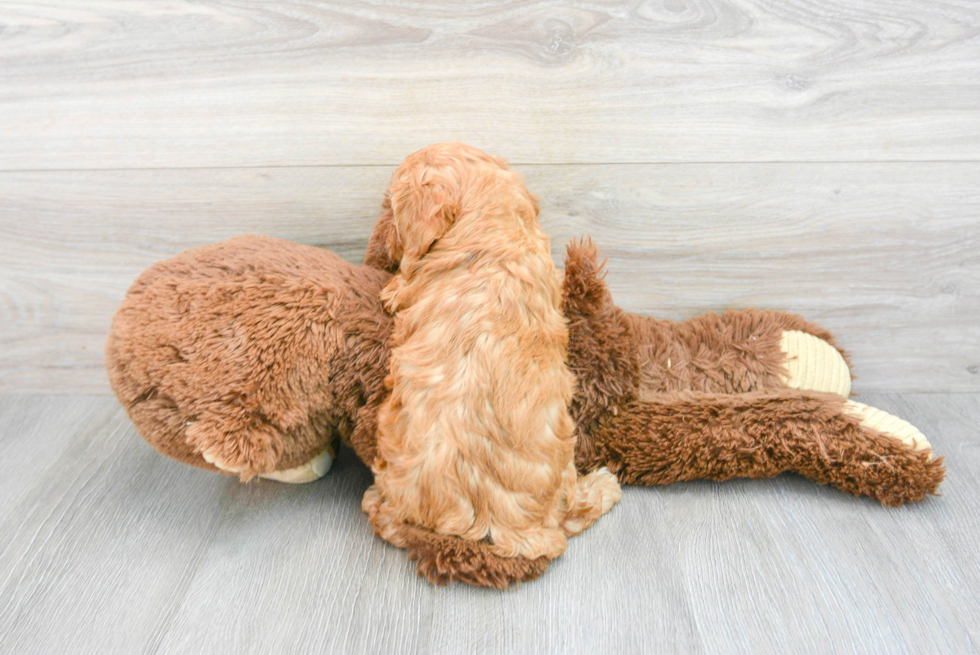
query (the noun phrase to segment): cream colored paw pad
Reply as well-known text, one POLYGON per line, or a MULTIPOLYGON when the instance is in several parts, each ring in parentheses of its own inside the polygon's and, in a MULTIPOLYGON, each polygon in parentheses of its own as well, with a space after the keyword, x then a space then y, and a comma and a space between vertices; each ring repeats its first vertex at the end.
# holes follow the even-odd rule
POLYGON ((329 451, 324 451, 305 464, 294 468, 262 475, 260 477, 286 483, 297 484, 312 482, 324 476, 332 464, 333 458, 329 451))
POLYGON ((851 384, 850 371, 843 357, 838 350, 825 341, 813 335, 800 331, 791 330, 782 332, 779 347, 786 357, 786 372, 784 380, 788 387, 796 389, 832 393, 846 397, 850 394, 851 384))
POLYGON ((900 441, 915 451, 929 451, 929 459, 933 459, 931 446, 923 434, 914 426, 906 421, 879 409, 849 400, 844 404, 844 412, 860 421, 862 426, 875 430, 900 441))
POLYGON ((237 468, 229 466, 228 464, 219 458, 213 453, 209 451, 202 451, 200 454, 206 462, 227 473, 240 474, 244 468, 239 467, 237 468))

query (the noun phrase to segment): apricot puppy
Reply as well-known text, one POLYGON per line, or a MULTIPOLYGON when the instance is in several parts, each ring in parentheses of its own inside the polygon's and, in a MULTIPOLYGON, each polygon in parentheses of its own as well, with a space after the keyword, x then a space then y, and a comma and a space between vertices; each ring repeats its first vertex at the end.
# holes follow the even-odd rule
POLYGON ((391 394, 379 412, 378 456, 372 467, 376 482, 365 494, 362 505, 380 536, 397 546, 405 546, 401 530, 406 523, 484 543, 498 556, 556 557, 565 551, 568 537, 585 529, 622 497, 616 478, 604 469, 579 478, 574 465, 574 426, 567 410, 575 381, 566 366, 567 329, 560 308, 560 278, 551 258, 548 239, 537 222, 538 204, 504 161, 463 144, 432 145, 409 156, 395 172, 389 192, 392 214, 385 240, 389 255, 401 267, 382 292, 382 301, 395 316, 389 379, 391 394))

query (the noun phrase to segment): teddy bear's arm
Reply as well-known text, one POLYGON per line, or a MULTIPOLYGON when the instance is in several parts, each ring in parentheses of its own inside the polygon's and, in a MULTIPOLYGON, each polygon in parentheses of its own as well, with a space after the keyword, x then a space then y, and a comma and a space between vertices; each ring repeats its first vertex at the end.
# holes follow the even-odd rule
POLYGON ((789 388, 834 393, 845 397, 849 395, 851 377, 848 359, 829 332, 797 315, 774 310, 740 309, 717 314, 709 313, 679 323, 635 314, 624 313, 635 341, 635 350, 640 370, 640 387, 643 394, 688 390, 713 393, 741 393, 789 388))
POLYGON ((835 393, 846 397, 850 391, 850 365, 846 353, 838 347, 831 332, 794 314, 775 310, 745 309, 706 314, 684 321, 670 321, 623 311, 616 306, 604 278, 604 268, 592 239, 585 238, 568 243, 563 290, 563 309, 569 321, 569 364, 585 387, 598 385, 606 396, 622 387, 636 387, 640 399, 652 394, 681 391, 734 394, 766 390, 797 389, 835 393))
POLYGON ((787 390, 744 394, 668 393, 653 401, 630 401, 604 417, 584 437, 577 464, 582 471, 606 465, 623 484, 660 485, 695 479, 768 478, 788 471, 856 495, 866 495, 892 506, 918 500, 935 493, 945 471, 941 458, 935 458, 925 438, 909 424, 893 416, 831 394, 787 390))

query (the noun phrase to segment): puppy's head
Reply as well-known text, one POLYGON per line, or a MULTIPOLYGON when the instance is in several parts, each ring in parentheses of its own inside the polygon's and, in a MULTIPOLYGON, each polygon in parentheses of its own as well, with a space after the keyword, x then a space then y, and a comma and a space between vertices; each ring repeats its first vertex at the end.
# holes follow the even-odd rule
POLYGON ((488 169, 508 170, 504 160, 489 155, 476 148, 460 143, 444 143, 427 147, 408 156, 394 173, 388 195, 391 210, 390 221, 384 213, 374 232, 382 232, 386 248, 391 260, 404 266, 419 259, 431 248, 432 244, 448 231, 458 216, 465 192, 473 183, 475 174, 488 169))

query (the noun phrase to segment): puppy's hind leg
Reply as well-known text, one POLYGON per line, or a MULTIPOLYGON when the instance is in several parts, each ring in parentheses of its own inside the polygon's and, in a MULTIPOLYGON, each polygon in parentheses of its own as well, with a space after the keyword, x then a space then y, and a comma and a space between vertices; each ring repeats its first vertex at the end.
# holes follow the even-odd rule
POLYGON ((576 479, 575 493, 562 526, 567 536, 574 536, 589 527, 600 517, 611 509, 622 498, 622 492, 616 477, 604 467, 576 479))

